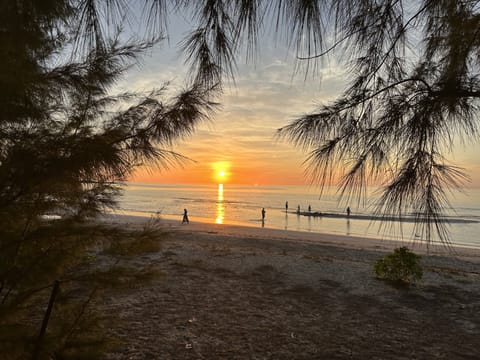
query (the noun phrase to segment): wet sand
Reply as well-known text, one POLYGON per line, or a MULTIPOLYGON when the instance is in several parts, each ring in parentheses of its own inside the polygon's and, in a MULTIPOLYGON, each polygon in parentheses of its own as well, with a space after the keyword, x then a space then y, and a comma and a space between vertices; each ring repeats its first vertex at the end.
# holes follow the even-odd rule
MULTIPOLYGON (((165 235, 160 238, 163 247, 160 252, 131 259, 131 266, 154 266, 164 275, 147 284, 141 284, 113 293, 102 306, 105 312, 117 313, 120 320, 109 332, 121 340, 108 359, 475 359, 480 358, 480 255, 479 250, 457 249, 455 256, 443 248, 428 249, 416 246, 415 251, 422 254, 422 262, 425 268, 424 279, 412 288, 395 287, 375 278, 372 271, 373 263, 398 244, 380 240, 236 226, 164 221, 165 235)), ((124 226, 138 226, 140 219, 131 217, 116 217, 113 221, 124 226)))

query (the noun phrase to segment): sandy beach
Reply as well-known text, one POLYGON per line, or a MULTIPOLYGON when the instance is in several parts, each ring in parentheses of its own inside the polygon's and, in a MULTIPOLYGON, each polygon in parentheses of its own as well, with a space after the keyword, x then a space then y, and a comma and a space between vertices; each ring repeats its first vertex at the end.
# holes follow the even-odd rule
MULTIPOLYGON (((372 270, 374 261, 399 244, 375 239, 364 239, 332 235, 190 222, 187 226, 173 221, 162 221, 161 251, 132 259, 130 265, 141 267, 147 265, 159 269, 163 275, 146 284, 140 284, 110 295, 102 306, 103 311, 118 314, 119 322, 109 330, 120 342, 109 355, 110 359, 480 359, 480 250, 457 249, 454 255, 442 248, 427 250, 417 246, 414 251, 422 254, 422 263, 425 267, 424 278, 418 285, 408 288, 395 287, 375 278, 372 270)), ((118 216, 108 220, 123 226, 137 226, 143 219, 118 216)))

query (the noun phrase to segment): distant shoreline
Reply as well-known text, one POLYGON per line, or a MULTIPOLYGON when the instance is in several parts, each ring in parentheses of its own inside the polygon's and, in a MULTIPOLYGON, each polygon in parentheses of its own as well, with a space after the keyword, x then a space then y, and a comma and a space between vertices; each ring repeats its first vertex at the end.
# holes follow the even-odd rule
MULTIPOLYGON (((196 221, 195 217, 191 218, 190 224, 181 224, 181 217, 179 220, 165 219, 160 216, 160 224, 168 230, 194 232, 214 234, 229 236, 285 241, 294 241, 299 243, 327 245, 364 250, 386 251, 390 251, 399 246, 406 246, 418 253, 423 254, 460 257, 466 257, 476 262, 480 262, 480 248, 471 247, 454 244, 448 247, 440 244, 430 244, 428 247, 424 242, 416 241, 385 240, 380 238, 343 235, 328 233, 310 232, 291 230, 284 230, 272 228, 253 227, 249 226, 233 224, 218 224, 196 221)), ((103 216, 102 221, 116 225, 138 225, 146 222, 151 217, 145 216, 113 214, 103 216)))
MULTIPOLYGON (((221 191, 214 187, 184 187, 171 184, 167 187, 160 186, 144 187, 138 185, 126 190, 124 196, 119 203, 118 213, 128 215, 150 216, 160 213, 162 218, 175 220, 182 219, 184 207, 188 210, 188 214, 192 221, 197 222, 237 225, 252 227, 262 227, 261 209, 265 207, 266 213, 263 227, 279 229, 373 238, 379 238, 385 240, 415 242, 426 239, 425 225, 414 220, 422 215, 412 210, 403 212, 401 222, 396 213, 385 213, 376 211, 373 205, 375 198, 366 197, 364 202, 358 204, 353 200, 338 203, 338 197, 327 195, 319 198, 306 186, 254 188, 244 187, 235 188, 226 185, 221 191), (347 206, 351 211, 347 217, 347 206), (287 209, 287 200, 290 205, 287 209)), ((457 211, 442 213, 442 228, 448 231, 444 233, 433 230, 431 244, 442 244, 439 235, 445 235, 456 246, 480 249, 480 241, 476 235, 480 232, 480 192, 475 192, 467 200, 457 199, 451 204, 457 211)))
MULTIPOLYGON (((333 213, 323 212, 307 212, 303 211, 299 212, 292 211, 288 214, 293 214, 301 216, 324 217, 334 218, 357 219, 359 220, 382 221, 413 222, 417 220, 413 215, 401 217, 402 218, 391 216, 383 216, 361 215, 333 213)), ((446 223, 479 223, 480 221, 467 219, 458 219, 447 217, 439 218, 439 222, 446 223)))

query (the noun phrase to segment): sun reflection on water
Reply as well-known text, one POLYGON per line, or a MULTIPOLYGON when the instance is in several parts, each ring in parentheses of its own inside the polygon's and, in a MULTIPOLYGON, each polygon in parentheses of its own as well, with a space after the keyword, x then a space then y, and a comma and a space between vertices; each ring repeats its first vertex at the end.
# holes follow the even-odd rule
POLYGON ((224 193, 223 184, 218 184, 218 192, 216 204, 216 216, 215 223, 219 224, 223 224, 224 220, 225 213, 224 198, 224 193))

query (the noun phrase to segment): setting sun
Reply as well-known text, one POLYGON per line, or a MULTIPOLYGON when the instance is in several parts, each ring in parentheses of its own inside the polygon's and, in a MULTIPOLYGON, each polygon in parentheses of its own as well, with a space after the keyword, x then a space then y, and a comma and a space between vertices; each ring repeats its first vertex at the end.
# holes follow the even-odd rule
POLYGON ((216 180, 220 182, 221 183, 223 183, 226 179, 226 175, 225 171, 221 170, 217 172, 216 176, 216 180))
POLYGON ((227 182, 230 174, 229 171, 230 167, 230 163, 226 161, 218 161, 220 162, 215 162, 211 164, 214 174, 214 180, 219 183, 227 182))

